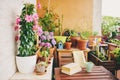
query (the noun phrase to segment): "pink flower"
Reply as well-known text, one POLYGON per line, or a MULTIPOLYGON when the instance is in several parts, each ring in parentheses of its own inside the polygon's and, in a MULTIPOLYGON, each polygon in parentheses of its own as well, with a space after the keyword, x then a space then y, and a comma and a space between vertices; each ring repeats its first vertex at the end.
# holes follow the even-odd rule
POLYGON ((45 44, 46 43, 42 42, 41 41, 40 46, 44 46, 45 44))
POLYGON ((36 20, 34 20, 34 24, 37 25, 38 25, 38 21, 36 20))
POLYGON ((19 16, 16 20, 16 21, 17 26, 20 22, 21 20, 19 16))
POLYGON ((48 39, 46 40, 50 40, 51 38, 51 36, 49 35, 45 37, 48 39))
POLYGON ((49 48, 53 46, 48 42, 47 43, 46 42, 44 46, 49 48))
POLYGON ((38 27, 38 34, 40 37, 43 33, 43 32, 41 27, 38 27))
POLYGON ((17 24, 15 27, 15 31, 16 31, 20 28, 19 27, 17 24))
POLYGON ((32 17, 36 20, 38 19, 38 16, 35 12, 35 15, 34 13, 32 17))
POLYGON ((41 4, 39 2, 37 5, 38 10, 39 9, 41 9, 41 4))
POLYGON ((33 21, 33 17, 31 15, 27 15, 26 14, 25 19, 27 22, 32 22, 33 21))
POLYGON ((37 30, 38 28, 37 24, 36 26, 35 24, 33 27, 33 30, 37 30))

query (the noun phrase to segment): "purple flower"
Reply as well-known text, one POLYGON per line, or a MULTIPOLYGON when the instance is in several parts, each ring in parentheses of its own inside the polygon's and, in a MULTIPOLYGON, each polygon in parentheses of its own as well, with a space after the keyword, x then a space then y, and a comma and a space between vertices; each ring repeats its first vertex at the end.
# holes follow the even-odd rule
POLYGON ((53 38, 51 42, 54 47, 56 43, 55 38, 54 40, 53 38))
POLYGON ((38 27, 38 34, 40 37, 43 33, 43 32, 41 28, 42 27, 38 27))
POLYGON ((44 31, 45 36, 48 36, 49 34, 49 32, 48 31, 44 31))
POLYGON ((51 39, 51 36, 49 35, 46 37, 48 41, 51 39))
POLYGON ((55 34, 52 32, 48 33, 52 36, 55 34))
POLYGON ((51 46, 51 45, 48 41, 46 44, 45 42, 45 47, 46 47, 50 48, 51 46))
POLYGON ((40 46, 44 46, 45 44, 46 43, 42 42, 41 41, 40 46))
POLYGON ((42 42, 44 40, 46 40, 46 36, 42 35, 41 38, 42 42))

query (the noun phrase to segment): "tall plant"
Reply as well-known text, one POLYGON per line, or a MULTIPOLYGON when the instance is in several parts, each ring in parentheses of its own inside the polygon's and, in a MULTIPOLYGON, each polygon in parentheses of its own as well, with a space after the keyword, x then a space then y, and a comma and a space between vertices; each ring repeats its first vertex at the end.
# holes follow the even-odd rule
POLYGON ((48 10, 45 9, 46 13, 45 11, 44 17, 42 17, 39 19, 39 23, 42 27, 43 31, 45 31, 54 32, 56 28, 58 28, 60 25, 60 21, 59 17, 55 12, 54 14, 53 10, 48 11, 48 10))
POLYGON ((21 15, 16 19, 16 24, 17 24, 15 28, 15 30, 17 30, 19 35, 16 36, 16 41, 20 42, 19 43, 18 48, 18 56, 22 56, 22 57, 34 55, 37 49, 36 46, 36 35, 41 35, 42 31, 41 33, 42 29, 38 26, 38 16, 35 12, 34 5, 32 4, 27 4, 29 3, 23 5, 25 6, 23 7, 21 15))

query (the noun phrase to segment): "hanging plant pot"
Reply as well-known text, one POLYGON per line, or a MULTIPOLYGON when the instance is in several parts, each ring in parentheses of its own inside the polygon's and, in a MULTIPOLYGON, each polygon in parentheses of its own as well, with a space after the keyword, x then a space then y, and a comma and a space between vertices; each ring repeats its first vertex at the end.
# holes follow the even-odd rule
POLYGON ((16 59, 17 67, 19 71, 19 72, 24 73, 32 73, 34 71, 36 63, 36 59, 37 59, 36 55, 33 56, 23 57, 16 56, 16 59))
POLYGON ((87 48, 87 44, 88 40, 84 40, 80 39, 80 41, 79 39, 77 45, 78 43, 78 49, 83 50, 85 50, 87 48))

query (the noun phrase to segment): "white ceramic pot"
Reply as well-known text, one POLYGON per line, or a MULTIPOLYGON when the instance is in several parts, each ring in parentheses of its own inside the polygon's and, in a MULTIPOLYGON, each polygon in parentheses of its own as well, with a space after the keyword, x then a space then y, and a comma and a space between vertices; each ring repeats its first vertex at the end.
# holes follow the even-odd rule
POLYGON ((17 67, 19 71, 19 72, 24 73, 32 73, 34 71, 36 63, 37 57, 35 54, 34 56, 22 57, 16 56, 16 61, 17 67))

